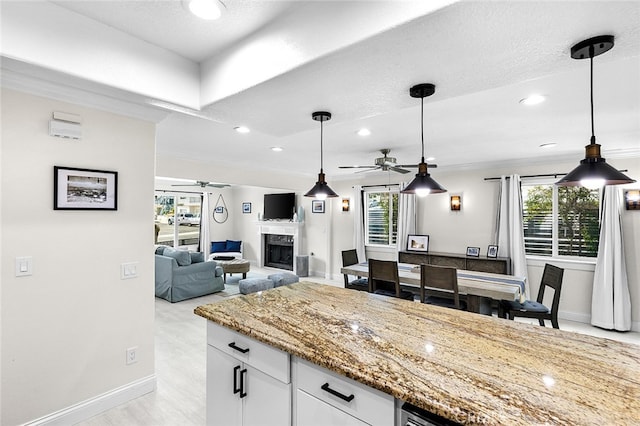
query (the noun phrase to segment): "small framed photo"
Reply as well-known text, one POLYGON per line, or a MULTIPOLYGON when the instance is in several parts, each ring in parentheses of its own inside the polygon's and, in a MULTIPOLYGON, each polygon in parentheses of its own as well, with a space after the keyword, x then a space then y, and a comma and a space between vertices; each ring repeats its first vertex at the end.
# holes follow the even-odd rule
POLYGON ((409 234, 407 240, 407 251, 411 251, 428 252, 429 242, 429 235, 415 235, 409 234))
POLYGON ((216 207, 215 208, 214 213, 224 213, 224 206, 218 206, 216 207))
POLYGON ((325 213, 325 201, 323 200, 312 200, 312 213, 325 213))
POLYGON ((487 251, 487 257, 492 258, 497 258, 498 252, 498 246, 496 245, 489 245, 487 251))
POLYGON ((242 205, 242 212, 246 214, 249 213, 251 213, 251 203, 249 202, 243 202, 242 205))
POLYGON ((468 256, 475 257, 479 257, 480 252, 480 248, 478 247, 467 247, 466 255, 468 256))
POLYGON ((54 166, 54 210, 117 210, 117 183, 118 173, 114 171, 110 171, 54 166))

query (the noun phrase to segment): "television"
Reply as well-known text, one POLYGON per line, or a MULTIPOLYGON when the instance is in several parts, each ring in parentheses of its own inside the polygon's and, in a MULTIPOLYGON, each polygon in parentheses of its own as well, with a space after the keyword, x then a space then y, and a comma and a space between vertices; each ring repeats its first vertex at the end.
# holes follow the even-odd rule
POLYGON ((263 219, 265 220, 286 219, 291 220, 295 211, 295 193, 279 193, 275 194, 264 194, 264 210, 263 219))

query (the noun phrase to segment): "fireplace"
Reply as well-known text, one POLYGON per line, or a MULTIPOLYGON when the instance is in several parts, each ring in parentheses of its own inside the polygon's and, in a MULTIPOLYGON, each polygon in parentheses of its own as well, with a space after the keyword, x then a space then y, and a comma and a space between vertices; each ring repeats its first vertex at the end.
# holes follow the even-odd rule
POLYGON ((264 266, 271 267, 293 271, 294 249, 294 237, 291 235, 269 234, 264 234, 264 266))

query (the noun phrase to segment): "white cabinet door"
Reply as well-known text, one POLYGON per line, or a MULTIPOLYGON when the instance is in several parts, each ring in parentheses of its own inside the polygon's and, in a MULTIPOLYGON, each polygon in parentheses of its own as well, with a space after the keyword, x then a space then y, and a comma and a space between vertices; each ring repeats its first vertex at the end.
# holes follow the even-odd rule
POLYGON ((353 426, 367 426, 368 424, 342 411, 299 389, 296 390, 296 416, 297 426, 325 426, 330 425, 353 426))
POLYGON ((207 346, 207 370, 206 409, 206 424, 209 426, 242 426, 242 401, 239 396, 239 393, 234 393, 234 374, 235 378, 236 390, 239 387, 240 371, 243 367, 241 362, 211 346, 207 346))
POLYGON ((242 367, 247 370, 244 376, 244 390, 247 396, 243 398, 243 426, 285 426, 291 424, 291 408, 290 385, 282 382, 246 364, 242 367))

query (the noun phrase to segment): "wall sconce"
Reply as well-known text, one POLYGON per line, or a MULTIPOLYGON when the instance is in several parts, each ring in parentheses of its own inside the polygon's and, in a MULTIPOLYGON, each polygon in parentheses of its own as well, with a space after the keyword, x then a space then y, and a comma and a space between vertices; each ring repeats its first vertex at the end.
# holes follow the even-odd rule
POLYGON ((625 190, 624 193, 625 204, 626 210, 640 210, 640 190, 625 190))
POLYGON ((344 212, 348 212, 350 208, 350 199, 348 198, 343 198, 342 201, 342 211, 344 212))
POLYGON ((451 195, 450 198, 450 207, 451 211, 460 211, 461 209, 461 196, 459 195, 451 195))

